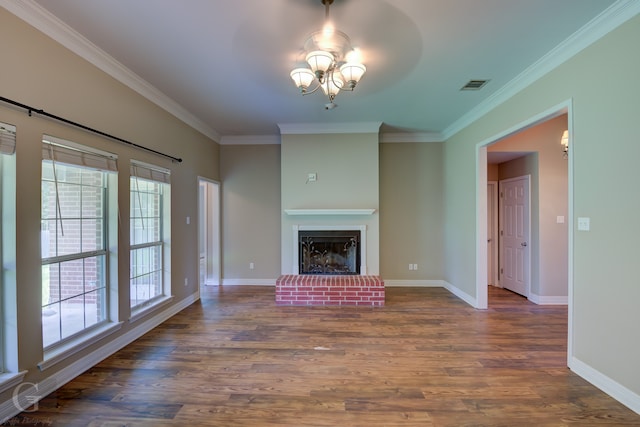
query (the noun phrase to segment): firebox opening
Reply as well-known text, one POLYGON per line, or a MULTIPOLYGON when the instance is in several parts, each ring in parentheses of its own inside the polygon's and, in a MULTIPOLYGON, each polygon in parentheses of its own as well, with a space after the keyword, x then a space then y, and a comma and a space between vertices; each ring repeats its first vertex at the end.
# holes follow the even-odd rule
POLYGON ((308 231, 300 230, 298 236, 298 242, 299 274, 352 275, 360 275, 360 230, 308 231))

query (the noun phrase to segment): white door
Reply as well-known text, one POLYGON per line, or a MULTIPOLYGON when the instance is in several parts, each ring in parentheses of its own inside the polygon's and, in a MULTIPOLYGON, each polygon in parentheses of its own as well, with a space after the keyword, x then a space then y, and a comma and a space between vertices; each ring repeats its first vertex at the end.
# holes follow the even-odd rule
POLYGON ((501 257, 500 282, 503 287, 524 296, 529 296, 530 246, 530 219, 529 176, 500 181, 501 218, 500 223, 501 257))

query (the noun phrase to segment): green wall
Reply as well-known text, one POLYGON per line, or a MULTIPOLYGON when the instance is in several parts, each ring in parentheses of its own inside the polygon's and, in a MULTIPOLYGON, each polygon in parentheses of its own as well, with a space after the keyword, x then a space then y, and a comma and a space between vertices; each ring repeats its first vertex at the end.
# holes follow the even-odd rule
POLYGON ((381 143, 380 148, 380 250, 381 275, 387 283, 400 282, 398 284, 415 285, 444 279, 443 239, 442 178, 443 169, 442 164, 443 143, 381 143), (408 263, 418 264, 418 270, 409 270, 408 263))
POLYGON ((637 135, 640 60, 637 43, 640 38, 640 17, 636 16, 505 102, 446 141, 444 152, 445 235, 446 281, 475 297, 476 265, 476 145, 571 99, 569 122, 572 126, 573 144, 571 149, 574 225, 577 217, 591 217, 591 232, 573 230, 573 257, 570 261, 573 290, 572 337, 569 359, 571 367, 595 378, 605 376, 604 384, 612 379, 611 388, 619 387, 630 394, 637 404, 640 391, 640 341, 638 337, 640 286, 637 279, 636 258, 640 223, 636 219, 640 206, 640 199, 637 195, 637 160, 640 156, 640 146, 637 135))
MULTIPOLYGON (((371 174, 377 173, 375 162, 379 161, 379 190, 376 194, 376 177, 369 182, 341 187, 345 192, 343 208, 354 202, 350 196, 365 188, 372 202, 360 202, 362 207, 372 205, 375 197, 379 197, 380 239, 380 275, 389 283, 417 285, 439 281, 444 277, 442 213, 442 143, 377 143, 378 156, 371 152, 372 167, 366 167, 363 159, 359 158, 357 164, 371 174), (418 270, 408 270, 408 263, 418 264, 418 270)), ((223 245, 224 283, 273 284, 280 274, 281 228, 281 172, 280 145, 223 145, 220 150, 221 160, 221 178, 223 182, 223 245), (249 262, 254 262, 254 270, 249 269, 249 262)), ((328 174, 332 174, 336 167, 335 163, 322 161, 313 153, 305 153, 303 145, 300 157, 314 159, 314 164, 303 163, 286 178, 300 191, 309 190, 314 198, 320 197, 317 192, 335 188, 336 182, 328 182, 328 174), (318 181, 314 184, 306 184, 308 171, 318 173, 318 181)), ((339 144, 349 143, 351 137, 346 133, 339 137, 339 144)), ((314 206, 312 200, 306 200, 307 206, 314 206)), ((317 140, 325 141, 326 137, 318 135, 317 140)), ((341 176, 341 181, 349 182, 347 177, 341 176)), ((352 168, 344 167, 352 173, 352 168)))
POLYGON ((242 284, 273 284, 280 273, 280 150, 280 145, 224 145, 220 147, 221 163, 222 195, 222 244, 223 284, 234 283, 236 279, 242 284), (250 269, 250 262, 255 268, 250 269))
POLYGON ((379 160, 378 135, 377 130, 373 133, 282 134, 281 163, 282 238, 281 242, 282 248, 281 266, 283 274, 290 274, 293 270, 293 225, 366 225, 367 274, 379 275, 379 160), (284 212, 288 209, 376 209, 372 215, 291 216, 284 212), (308 173, 317 173, 317 180, 313 183, 308 181, 308 173))

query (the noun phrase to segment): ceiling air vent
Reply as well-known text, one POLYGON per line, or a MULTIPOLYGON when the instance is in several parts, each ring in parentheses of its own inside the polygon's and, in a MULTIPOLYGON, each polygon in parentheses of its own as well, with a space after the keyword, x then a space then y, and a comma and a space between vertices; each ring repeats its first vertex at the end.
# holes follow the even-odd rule
POLYGON ((486 80, 471 80, 464 85, 460 90, 478 90, 485 86, 489 81, 488 79, 486 80))

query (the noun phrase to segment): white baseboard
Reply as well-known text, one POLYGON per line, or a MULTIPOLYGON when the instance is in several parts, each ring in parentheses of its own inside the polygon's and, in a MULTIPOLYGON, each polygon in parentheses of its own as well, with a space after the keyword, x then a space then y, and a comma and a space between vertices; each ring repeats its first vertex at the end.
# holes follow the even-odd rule
POLYGON ((536 304, 541 305, 568 305, 568 296, 544 296, 538 295, 531 293, 528 298, 528 300, 536 304))
POLYGON ((444 287, 444 282, 441 280, 391 280, 383 279, 385 287, 444 287))
POLYGON ((476 307, 476 298, 475 298, 444 280, 388 280, 384 279, 385 287, 400 287, 404 286, 409 287, 442 287, 446 289, 457 297, 461 299, 473 307, 476 307))
POLYGON ((570 360, 569 368, 578 375, 635 412, 640 414, 640 396, 634 392, 583 362, 573 356, 570 360))
POLYGON ((464 301, 468 304, 475 308, 477 306, 477 302, 476 298, 468 294, 460 289, 445 281, 443 281, 443 287, 456 296, 464 301))
POLYGON ((198 293, 194 293, 138 325, 127 332, 106 343, 99 348, 42 380, 37 383, 25 382, 17 385, 11 399, 0 403, 0 425, 41 399, 116 352, 167 320, 198 300, 198 293))
MULTIPOLYGON (((399 280, 383 279, 385 287, 445 287, 446 282, 442 280, 399 280)), ((222 279, 220 284, 231 286, 275 286, 276 282, 276 279, 222 279)))
POLYGON ((254 286, 275 286, 276 283, 276 279, 222 279, 221 282, 222 285, 232 285, 239 286, 237 285, 254 286))

